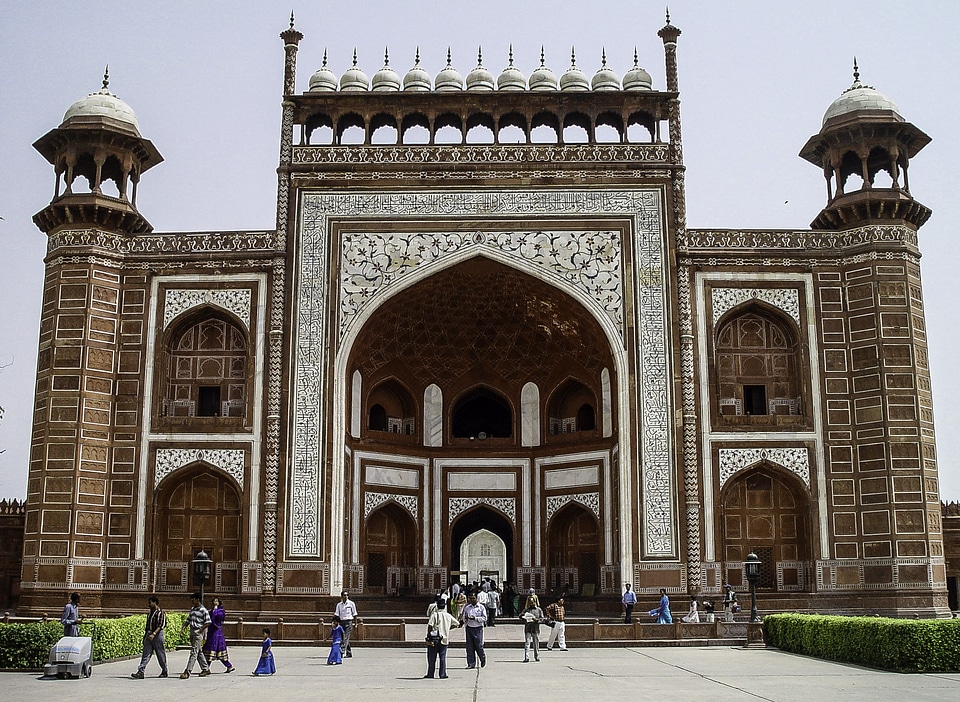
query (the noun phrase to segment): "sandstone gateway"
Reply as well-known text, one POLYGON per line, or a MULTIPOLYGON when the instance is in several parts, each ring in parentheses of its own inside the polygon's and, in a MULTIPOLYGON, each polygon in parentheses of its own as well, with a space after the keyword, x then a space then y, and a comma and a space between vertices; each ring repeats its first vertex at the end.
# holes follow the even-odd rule
POLYGON ((666 85, 657 87, 638 61, 620 77, 605 63, 590 77, 573 62, 558 78, 543 61, 527 76, 510 61, 498 75, 478 64, 464 79, 451 62, 433 78, 416 63, 402 78, 388 63, 369 80, 356 62, 338 79, 324 64, 300 91, 294 76, 301 33, 292 25, 282 33, 285 55, 276 230, 158 233, 136 207, 139 182, 163 157, 140 133, 134 112, 105 87, 75 103, 35 147, 55 168, 56 196, 34 219, 48 238, 22 579, 21 613, 46 611, 77 589, 89 613, 131 611, 148 594, 192 591, 192 560, 202 547, 214 560, 212 589, 231 598, 233 613, 314 612, 321 599, 348 587, 357 597, 432 593, 459 573, 492 572, 521 586, 576 593, 581 612, 615 609, 623 583, 632 582, 642 600, 660 589, 717 598, 725 582, 743 591, 742 562, 751 550, 761 558, 763 608, 942 616, 948 613, 917 230, 931 214, 909 191, 908 165, 930 139, 857 74, 800 152, 826 179, 826 204, 808 230, 692 230, 686 225, 676 26, 662 27, 666 85))

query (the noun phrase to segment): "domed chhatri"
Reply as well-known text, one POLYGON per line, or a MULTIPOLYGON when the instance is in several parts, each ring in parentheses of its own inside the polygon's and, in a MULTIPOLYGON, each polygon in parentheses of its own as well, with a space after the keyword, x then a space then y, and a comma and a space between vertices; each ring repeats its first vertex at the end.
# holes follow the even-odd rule
POLYGON ((369 91, 369 80, 365 73, 357 66, 357 51, 354 49, 352 66, 341 76, 340 83, 340 90, 344 92, 348 92, 369 91))
POLYGON ((395 92, 401 90, 401 78, 389 65, 389 52, 385 47, 384 58, 384 65, 373 77, 371 83, 372 91, 377 92, 395 92))
POLYGON ((472 91, 493 91, 495 87, 494 79, 492 75, 482 64, 482 48, 478 48, 478 65, 466 76, 466 89, 472 91))
POLYGON ((447 64, 437 75, 435 79, 435 87, 438 92, 446 92, 463 90, 463 79, 459 72, 452 66, 451 50, 448 46, 447 57, 447 64))
POLYGON ((885 114, 898 121, 904 121, 896 104, 888 97, 872 87, 863 85, 860 81, 859 71, 856 59, 854 59, 854 81, 850 88, 844 91, 829 107, 823 117, 822 125, 826 126, 829 121, 856 113, 873 112, 885 114))
POLYGON ((335 92, 338 87, 338 83, 336 75, 327 67, 327 52, 325 48, 323 56, 322 65, 311 77, 309 81, 309 92, 335 92))
POLYGON ((627 91, 652 90, 652 79, 649 73, 638 65, 638 54, 635 47, 634 56, 634 66, 624 75, 623 82, 623 90, 627 91))
POLYGON ((590 83, 587 77, 576 65, 575 52, 575 48, 571 48, 571 65, 560 78, 560 87, 561 91, 570 92, 584 92, 590 90, 590 83))
POLYGON ((595 91, 614 91, 620 89, 620 80, 616 73, 607 67, 607 62, 605 48, 602 53, 602 63, 601 67, 594 76, 592 80, 592 89, 595 91))
POLYGON ((514 66, 512 45, 509 46, 509 59, 508 66, 504 68, 497 80, 497 86, 500 91, 525 91, 527 87, 527 82, 525 77, 521 71, 514 66))
POLYGON ((416 51, 414 66, 407 72, 403 79, 403 90, 410 92, 430 92, 432 83, 430 75, 420 65, 420 52, 418 47, 416 51))
POLYGON ((132 108, 109 91, 109 67, 105 71, 101 89, 75 102, 68 108, 64 115, 61 126, 67 126, 67 123, 78 119, 91 118, 108 118, 129 126, 139 137, 139 124, 136 116, 132 108))
POLYGON ((531 75, 529 81, 529 86, 531 91, 539 92, 548 91, 556 91, 558 88, 558 81, 552 70, 545 65, 545 55, 544 48, 541 46, 541 60, 540 65, 531 75))

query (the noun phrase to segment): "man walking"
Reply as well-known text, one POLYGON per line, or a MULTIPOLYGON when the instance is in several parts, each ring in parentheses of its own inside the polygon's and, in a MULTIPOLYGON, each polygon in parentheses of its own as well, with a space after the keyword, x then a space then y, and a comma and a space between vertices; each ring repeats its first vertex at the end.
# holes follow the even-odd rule
POLYGON ((632 612, 637 602, 636 594, 632 590, 630 584, 625 584, 625 592, 622 599, 622 604, 625 612, 624 623, 628 624, 632 623, 632 612))
POLYGON ((472 593, 468 597, 468 602, 463 611, 462 619, 465 629, 467 668, 472 669, 476 667, 477 658, 479 658, 481 668, 485 667, 486 659, 483 647, 483 629, 486 619, 486 607, 478 604, 476 594, 472 593))
POLYGON ((203 677, 211 674, 210 668, 202 649, 206 631, 211 622, 208 610, 201 603, 201 594, 197 592, 192 594, 191 599, 192 607, 185 620, 182 629, 185 630, 189 627, 189 636, 191 649, 187 667, 180 676, 181 679, 188 679, 196 662, 199 662, 201 670, 198 676, 203 677))
POLYGON ((343 658, 352 658, 352 650, 350 646, 351 633, 355 623, 362 626, 355 603, 348 596, 348 591, 341 591, 341 601, 337 603, 335 610, 335 615, 339 617, 341 625, 344 631, 342 646, 343 658))
POLYGON ((554 622, 553 628, 550 631, 546 645, 546 650, 551 651, 555 642, 557 643, 561 651, 567 651, 565 640, 565 617, 564 598, 560 597, 558 600, 547 607, 547 614, 554 622))
POLYGON ((135 673, 131 674, 132 678, 143 679, 145 669, 154 653, 156 653, 157 660, 161 667, 160 679, 168 677, 167 660, 164 645, 164 630, 166 623, 165 615, 160 606, 158 596, 151 596, 148 601, 149 611, 146 621, 146 627, 143 642, 143 652, 139 667, 135 673))

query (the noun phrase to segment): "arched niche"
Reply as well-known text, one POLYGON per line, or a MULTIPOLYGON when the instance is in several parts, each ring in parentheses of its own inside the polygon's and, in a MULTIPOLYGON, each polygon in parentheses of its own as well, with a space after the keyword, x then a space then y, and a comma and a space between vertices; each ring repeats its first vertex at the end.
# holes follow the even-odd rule
POLYGON ((400 594, 396 590, 404 587, 404 583, 409 581, 409 576, 417 564, 417 551, 418 535, 416 525, 408 512, 391 500, 372 512, 366 518, 362 531, 363 537, 361 557, 365 567, 364 593, 400 594), (405 574, 408 578, 400 578, 401 574, 405 574))
POLYGON ((588 432, 592 435, 598 430, 598 419, 602 416, 599 411, 596 392, 575 378, 567 378, 554 389, 547 403, 547 414, 548 422, 547 431, 550 436, 588 432))
POLYGON ((416 405, 409 390, 395 378, 390 378, 379 383, 372 388, 364 403, 367 408, 367 417, 366 428, 368 432, 385 432, 390 434, 407 435, 416 435, 416 418, 417 412, 416 405))
POLYGON ((465 392, 455 400, 452 408, 450 421, 452 438, 468 439, 507 438, 514 436, 514 420, 511 404, 506 397, 489 387, 479 386, 465 392))
POLYGON ((578 594, 584 590, 597 591, 600 580, 600 566, 603 562, 603 552, 602 533, 596 516, 576 502, 569 502, 551 517, 548 528, 548 581, 554 589, 571 594, 578 594))
MULTIPOLYGON (((514 528, 510 521, 501 513, 485 505, 479 505, 459 515, 451 525, 449 546, 450 550, 449 558, 452 570, 466 570, 462 557, 462 546, 465 540, 479 532, 493 533, 503 544, 505 549, 505 565, 500 579, 513 581, 514 565, 514 528)), ((470 573, 472 579, 475 574, 470 573)))

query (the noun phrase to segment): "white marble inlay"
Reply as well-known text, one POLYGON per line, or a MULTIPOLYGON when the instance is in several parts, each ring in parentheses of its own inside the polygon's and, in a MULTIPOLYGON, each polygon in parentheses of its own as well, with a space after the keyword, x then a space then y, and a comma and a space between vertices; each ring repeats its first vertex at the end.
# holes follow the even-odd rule
POLYGON ((516 504, 514 498, 469 497, 471 498, 450 498, 448 502, 448 524, 452 524, 456 517, 460 514, 478 505, 483 504, 488 505, 503 513, 514 523, 516 519, 516 504))
POLYGON ((442 390, 435 384, 430 384, 424 391, 424 407, 423 411, 424 421, 424 445, 434 447, 443 446, 443 405, 442 390))
POLYGON ((413 518, 415 522, 419 519, 419 501, 417 496, 411 495, 397 495, 381 493, 373 493, 369 492, 365 494, 364 505, 364 520, 376 509, 385 503, 392 501, 404 508, 413 518))
POLYGON ((763 448, 719 449, 720 488, 722 488, 729 479, 738 472, 745 470, 765 461, 778 465, 797 475, 808 489, 810 488, 810 471, 808 450, 805 446, 796 448, 763 448))
POLYGON ((599 485, 599 466, 594 465, 585 467, 553 469, 544 472, 544 488, 548 490, 569 488, 573 487, 595 485, 599 485))
POLYGON ((169 289, 165 291, 162 329, 165 330, 172 321, 186 311, 205 304, 226 309, 239 319, 249 331, 252 290, 248 288, 233 289, 169 289))
POLYGON ((541 433, 540 412, 540 398, 538 386, 532 382, 527 382, 521 390, 521 444, 525 447, 539 446, 541 433))
POLYGON ((583 493, 553 496, 547 498, 546 503, 546 519, 548 524, 556 512, 571 502, 576 502, 585 506, 599 519, 600 517, 600 504, 599 493, 594 492, 592 493, 583 493))
POLYGON ((244 472, 246 451, 242 450, 220 449, 186 449, 182 448, 172 449, 159 448, 156 453, 156 462, 154 480, 155 488, 168 475, 181 468, 198 462, 202 462, 220 469, 232 476, 237 482, 242 492, 244 487, 244 472))
POLYGON ((511 472, 507 473, 501 472, 451 472, 448 476, 448 489, 452 491, 512 491, 516 489, 516 474, 511 472))
POLYGON ((713 288, 712 292, 713 312, 713 324, 716 325, 717 321, 729 310, 749 300, 759 300, 779 309, 791 317, 800 328, 801 323, 800 312, 799 291, 795 288, 783 288, 779 289, 763 288, 713 288))
POLYGON ((371 485, 378 485, 392 487, 399 487, 415 489, 420 488, 419 471, 415 470, 371 465, 369 464, 365 466, 365 483, 371 485))

